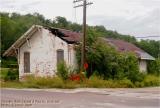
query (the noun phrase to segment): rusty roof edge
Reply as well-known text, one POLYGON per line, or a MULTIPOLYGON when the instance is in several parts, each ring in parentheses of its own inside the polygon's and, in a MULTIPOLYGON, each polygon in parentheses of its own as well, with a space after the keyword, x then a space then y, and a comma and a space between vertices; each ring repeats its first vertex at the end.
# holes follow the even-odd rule
POLYGON ((76 33, 82 35, 84 33, 74 31, 67 29, 55 27, 48 26, 44 26, 44 28, 48 28, 60 30, 64 30, 70 32, 76 33))
POLYGON ((66 39, 62 37, 69 37, 60 30, 64 30, 70 32, 76 33, 80 35, 82 35, 82 33, 80 33, 70 30, 59 28, 49 26, 45 26, 43 27, 49 30, 52 29, 59 30, 57 31, 61 33, 65 36, 61 37, 63 36, 58 36, 58 37, 69 44, 78 44, 80 42, 71 41, 69 41, 66 39))
POLYGON ((71 32, 77 33, 79 33, 71 30, 70 30, 62 28, 54 27, 48 26, 44 26, 44 28, 48 28, 60 30, 63 30, 71 32))

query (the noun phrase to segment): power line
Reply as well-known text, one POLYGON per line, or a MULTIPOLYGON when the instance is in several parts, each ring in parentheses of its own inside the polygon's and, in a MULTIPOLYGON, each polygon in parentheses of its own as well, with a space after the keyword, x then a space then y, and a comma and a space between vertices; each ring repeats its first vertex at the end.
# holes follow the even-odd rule
MULTIPOLYGON (((73 14, 74 22, 77 23, 78 23, 77 18, 77 12, 76 8, 73 8, 73 14)), ((74 2, 73 7, 75 7, 75 3, 74 2)))
POLYGON ((86 9, 87 5, 89 5, 94 4, 92 2, 88 2, 85 0, 74 0, 73 3, 75 3, 83 1, 83 4, 78 5, 74 6, 74 8, 83 7, 83 30, 82 28, 83 32, 82 43, 81 56, 81 73, 84 69, 84 67, 83 67, 86 61, 85 58, 85 53, 86 39, 86 9))
POLYGON ((138 38, 155 38, 159 37, 160 39, 160 36, 145 36, 143 37, 135 37, 138 38))

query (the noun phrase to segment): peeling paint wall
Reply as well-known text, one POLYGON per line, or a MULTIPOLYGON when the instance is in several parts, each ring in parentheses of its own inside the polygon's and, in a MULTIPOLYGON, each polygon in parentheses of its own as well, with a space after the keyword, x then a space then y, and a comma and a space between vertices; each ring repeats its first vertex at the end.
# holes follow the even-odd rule
POLYGON ((37 76, 51 76, 55 75, 57 67, 57 50, 60 49, 64 50, 64 59, 67 64, 73 67, 76 67, 76 58, 75 54, 74 45, 72 44, 68 44, 64 41, 58 37, 52 34, 49 30, 42 28, 38 30, 37 31, 31 38, 30 37, 28 44, 27 42, 23 44, 20 48, 19 53, 19 74, 20 78, 25 75, 29 74, 33 74, 37 76), (24 70, 24 52, 30 52, 30 73, 25 73, 24 70))
POLYGON ((77 64, 76 53, 74 44, 70 44, 69 47, 69 65, 73 68, 77 68, 79 66, 77 64))
POLYGON ((139 66, 140 72, 147 72, 147 61, 145 60, 140 60, 139 62, 139 66))

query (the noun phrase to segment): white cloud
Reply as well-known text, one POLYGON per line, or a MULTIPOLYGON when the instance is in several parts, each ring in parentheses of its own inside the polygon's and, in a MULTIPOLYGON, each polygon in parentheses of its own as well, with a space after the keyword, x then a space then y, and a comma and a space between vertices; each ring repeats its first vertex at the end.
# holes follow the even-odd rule
MULTIPOLYGON (((88 23, 93 25, 97 24, 101 24, 105 26, 108 30, 109 29, 115 30, 121 33, 129 34, 137 36, 158 35, 160 35, 160 0, 89 0, 87 1, 92 1, 94 4, 88 7, 87 10, 87 19, 88 23)), ((75 9, 73 9, 73 0, 0 0, 0 5, 1 11, 12 12, 18 12, 24 14, 29 13, 38 12, 42 14, 46 17, 52 19, 56 16, 63 16, 72 21, 78 21, 78 23, 82 23, 82 8, 77 8, 76 11, 76 19, 75 16, 75 9)))
POLYGON ((158 13, 160 13, 160 11, 156 9, 148 13, 145 14, 147 15, 138 16, 134 17, 131 19, 124 18, 123 16, 119 16, 115 17, 109 16, 106 17, 102 16, 97 16, 89 17, 89 23, 91 24, 95 24, 102 25, 106 26, 106 28, 113 30, 119 31, 120 33, 133 35, 138 36, 156 35, 160 34, 160 21, 159 17, 160 18, 158 13), (94 20, 95 19, 97 20, 94 20))

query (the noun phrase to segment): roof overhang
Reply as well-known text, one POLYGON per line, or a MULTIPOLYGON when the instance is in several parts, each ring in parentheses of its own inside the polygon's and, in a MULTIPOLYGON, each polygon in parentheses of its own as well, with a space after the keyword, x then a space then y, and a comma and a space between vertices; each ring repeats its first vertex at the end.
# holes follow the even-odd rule
POLYGON ((16 42, 12 44, 12 46, 6 50, 3 54, 3 56, 16 56, 17 54, 16 48, 17 49, 19 49, 25 42, 31 38, 31 36, 42 26, 34 25, 30 28, 30 29, 21 36, 16 42))
POLYGON ((136 51, 136 53, 140 56, 138 57, 142 60, 154 60, 156 59, 147 53, 145 52, 136 51))

